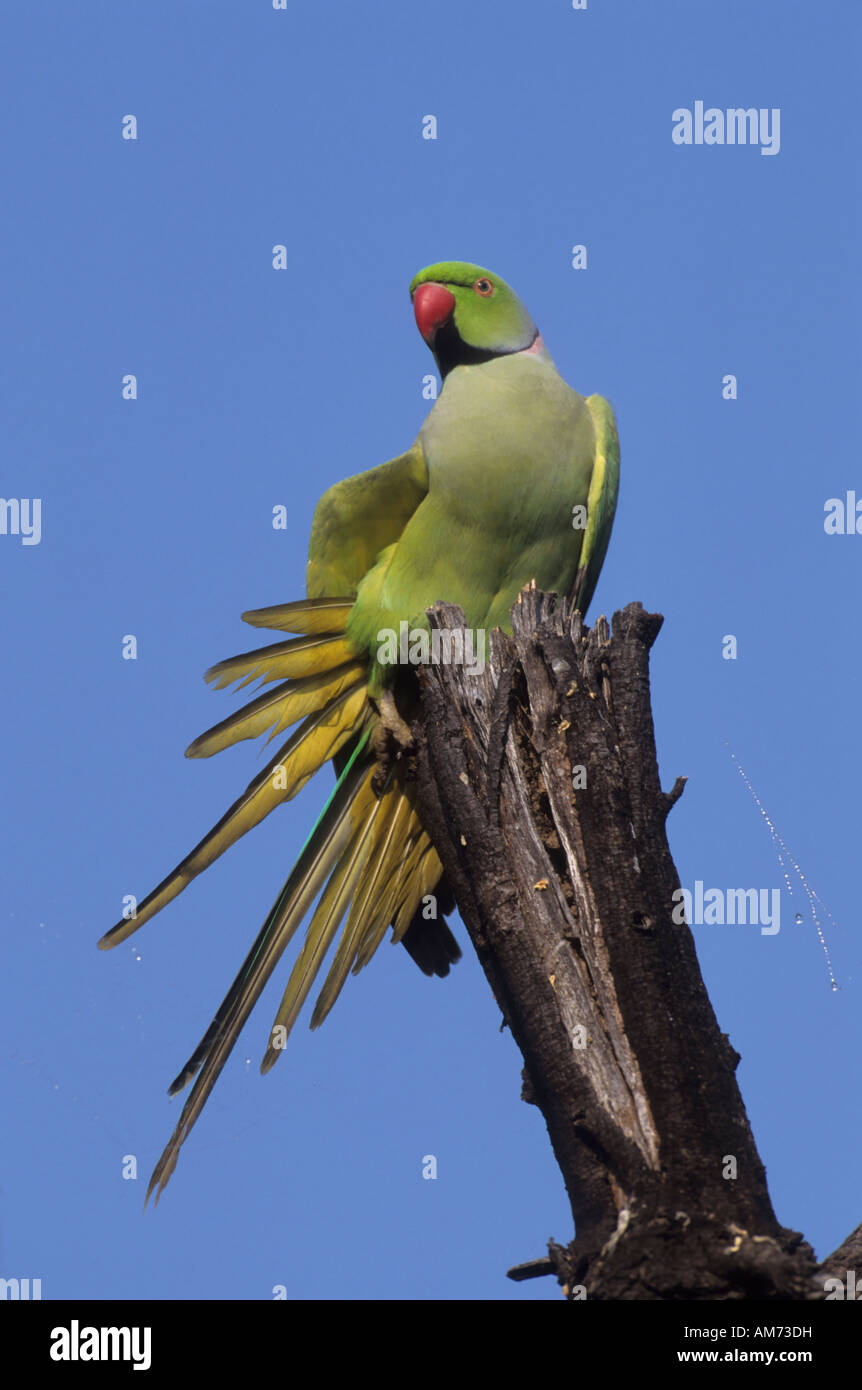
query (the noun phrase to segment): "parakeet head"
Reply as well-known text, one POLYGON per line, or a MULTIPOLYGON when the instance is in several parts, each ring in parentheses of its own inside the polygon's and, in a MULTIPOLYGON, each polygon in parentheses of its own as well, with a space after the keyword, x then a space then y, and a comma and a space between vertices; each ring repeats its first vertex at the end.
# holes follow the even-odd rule
POLYGON ((529 348, 538 339, 538 331, 529 313, 512 289, 497 275, 475 264, 459 262, 444 262, 432 265, 420 271, 411 282, 410 289, 417 326, 434 354, 443 377, 455 366, 482 362, 529 348))

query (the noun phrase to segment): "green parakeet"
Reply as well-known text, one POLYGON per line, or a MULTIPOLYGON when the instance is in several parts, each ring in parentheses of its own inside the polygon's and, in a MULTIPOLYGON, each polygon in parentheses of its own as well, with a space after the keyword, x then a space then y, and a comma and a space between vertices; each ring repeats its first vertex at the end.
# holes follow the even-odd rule
POLYGON ((324 1021, 348 974, 367 964, 390 925, 426 973, 444 975, 460 953, 442 914, 453 909, 438 857, 420 822, 403 758, 385 755, 386 737, 402 738, 415 686, 409 669, 380 660, 382 634, 429 627, 425 611, 439 599, 461 605, 468 629, 509 628, 509 611, 520 589, 533 579, 540 589, 573 596, 586 612, 607 548, 617 497, 620 453, 611 406, 600 396, 581 397, 561 379, 527 310, 502 278, 476 265, 445 261, 420 271, 409 286, 416 322, 437 363, 443 387, 411 448, 399 457, 330 487, 315 509, 310 539, 306 599, 242 614, 248 624, 296 635, 219 663, 205 674, 217 689, 261 679, 263 693, 192 742, 186 756, 207 757, 242 739, 298 726, 262 772, 188 856, 138 906, 134 918, 120 920, 98 943, 104 949, 122 942, 181 892, 189 882, 275 807, 294 796, 324 763, 333 759, 339 777, 334 790, 205 1036, 170 1088, 173 1095, 199 1074, 148 1188, 161 1194, 180 1151, 268 978, 315 900, 319 898, 260 1063, 264 1073, 275 1063, 344 918, 345 925, 311 1018, 312 1029, 324 1021), (436 920, 424 920, 422 902, 434 893, 443 912, 436 920))

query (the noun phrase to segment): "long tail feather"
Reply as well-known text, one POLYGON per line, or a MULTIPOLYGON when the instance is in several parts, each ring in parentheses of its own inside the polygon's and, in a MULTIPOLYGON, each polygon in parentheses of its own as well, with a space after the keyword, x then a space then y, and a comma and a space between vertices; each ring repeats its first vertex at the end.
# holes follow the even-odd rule
POLYGON ((309 635, 320 634, 342 634, 355 599, 350 597, 326 598, 298 600, 285 604, 271 606, 256 610, 250 610, 242 614, 242 620, 254 626, 309 635))
POLYGON ((422 834, 421 825, 411 804, 407 825, 400 830, 393 858, 389 867, 391 878, 389 890, 385 902, 385 911, 367 921, 362 932, 352 972, 356 975, 370 960, 376 951, 390 923, 395 921, 422 850, 420 839, 422 834))
POLYGON ((133 917, 119 921, 98 943, 103 950, 124 941, 182 891, 200 873, 280 803, 293 797, 326 761, 332 760, 341 775, 231 986, 196 1049, 169 1088, 172 1096, 195 1079, 176 1127, 155 1168, 146 1196, 159 1198, 176 1165, 180 1149, 196 1121, 248 1017, 290 940, 317 901, 273 1024, 261 1065, 262 1073, 275 1065, 346 915, 346 921, 311 1018, 312 1029, 319 1026, 331 1008, 352 968, 354 974, 370 960, 388 927, 409 946, 417 925, 429 930, 411 952, 426 972, 444 973, 460 952, 445 923, 443 944, 420 915, 424 896, 436 888, 443 869, 420 823, 403 759, 391 762, 383 788, 374 787, 376 755, 370 738, 379 718, 369 694, 366 664, 345 634, 354 599, 349 597, 309 599, 244 613, 247 623, 300 635, 217 662, 205 675, 217 689, 280 682, 195 739, 186 756, 204 758, 242 739, 268 733, 267 743, 285 728, 303 721, 227 812, 165 879, 139 904, 133 917))
POLYGON ((377 827, 385 818, 384 802, 377 798, 371 786, 371 771, 357 794, 350 811, 351 837, 329 881, 307 930, 305 941, 293 969, 272 1027, 268 1044, 260 1069, 264 1074, 274 1065, 303 1005, 352 897, 363 868, 364 858, 377 827))
POLYGON ((419 843, 421 847, 418 859, 405 886, 398 912, 393 922, 392 943, 396 944, 400 943, 413 918, 417 908, 425 896, 431 892, 439 880, 442 872, 442 866, 429 839, 424 834, 419 843))
POLYGON ((205 672, 205 680, 219 690, 224 689, 243 676, 236 690, 240 690, 260 677, 263 685, 278 680, 316 675, 330 671, 346 663, 358 661, 358 652, 344 636, 297 636, 280 643, 274 643, 218 662, 205 672))
POLYGON ((269 731, 269 741, 285 728, 305 717, 347 689, 365 680, 365 669, 359 662, 351 661, 331 670, 286 682, 258 696, 248 704, 205 732, 193 741, 186 750, 186 757, 208 757, 241 740, 253 738, 269 731))
MULTIPOLYGON (((333 1006, 353 964, 361 936, 369 921, 375 923, 385 910, 391 895, 391 880, 383 873, 389 859, 393 857, 393 843, 398 855, 397 842, 398 828, 408 810, 408 801, 398 789, 387 794, 381 801, 384 820, 378 828, 376 844, 354 896, 343 935, 314 1009, 310 1023, 312 1029, 319 1027, 333 1006)), ((389 918, 384 918, 384 930, 389 918)))
POLYGON ((354 798, 369 775, 369 758, 361 758, 368 736, 358 745, 254 943, 201 1043, 170 1089, 174 1094, 201 1068, 173 1134, 155 1168, 147 1192, 147 1199, 156 1188, 158 1198, 173 1172, 182 1145, 199 1116, 245 1022, 288 943, 343 852, 351 833, 349 813, 354 798))
POLYGON ((137 907, 134 918, 122 919, 98 941, 99 949, 108 949, 124 941, 178 895, 189 883, 244 834, 263 819, 277 805, 294 797, 314 773, 354 736, 357 727, 362 727, 366 695, 364 685, 356 685, 334 699, 306 720, 219 821, 181 862, 137 907))

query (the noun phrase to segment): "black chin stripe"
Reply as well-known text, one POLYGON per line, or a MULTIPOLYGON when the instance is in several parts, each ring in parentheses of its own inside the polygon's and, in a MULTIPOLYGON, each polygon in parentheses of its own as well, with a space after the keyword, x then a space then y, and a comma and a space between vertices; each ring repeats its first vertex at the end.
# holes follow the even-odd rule
POLYGON ((523 350, 522 348, 495 350, 479 349, 463 341, 455 327, 454 320, 450 318, 436 333, 433 342, 433 350, 441 375, 444 379, 450 370, 459 365, 477 365, 523 350))

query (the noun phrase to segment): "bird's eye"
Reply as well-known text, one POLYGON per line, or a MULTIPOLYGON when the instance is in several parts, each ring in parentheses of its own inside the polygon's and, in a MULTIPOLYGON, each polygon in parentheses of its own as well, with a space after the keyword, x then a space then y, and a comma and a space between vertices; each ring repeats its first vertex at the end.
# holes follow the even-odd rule
POLYGON ((486 297, 490 296, 493 292, 494 287, 488 279, 484 278, 479 278, 474 285, 474 290, 479 294, 486 297))

